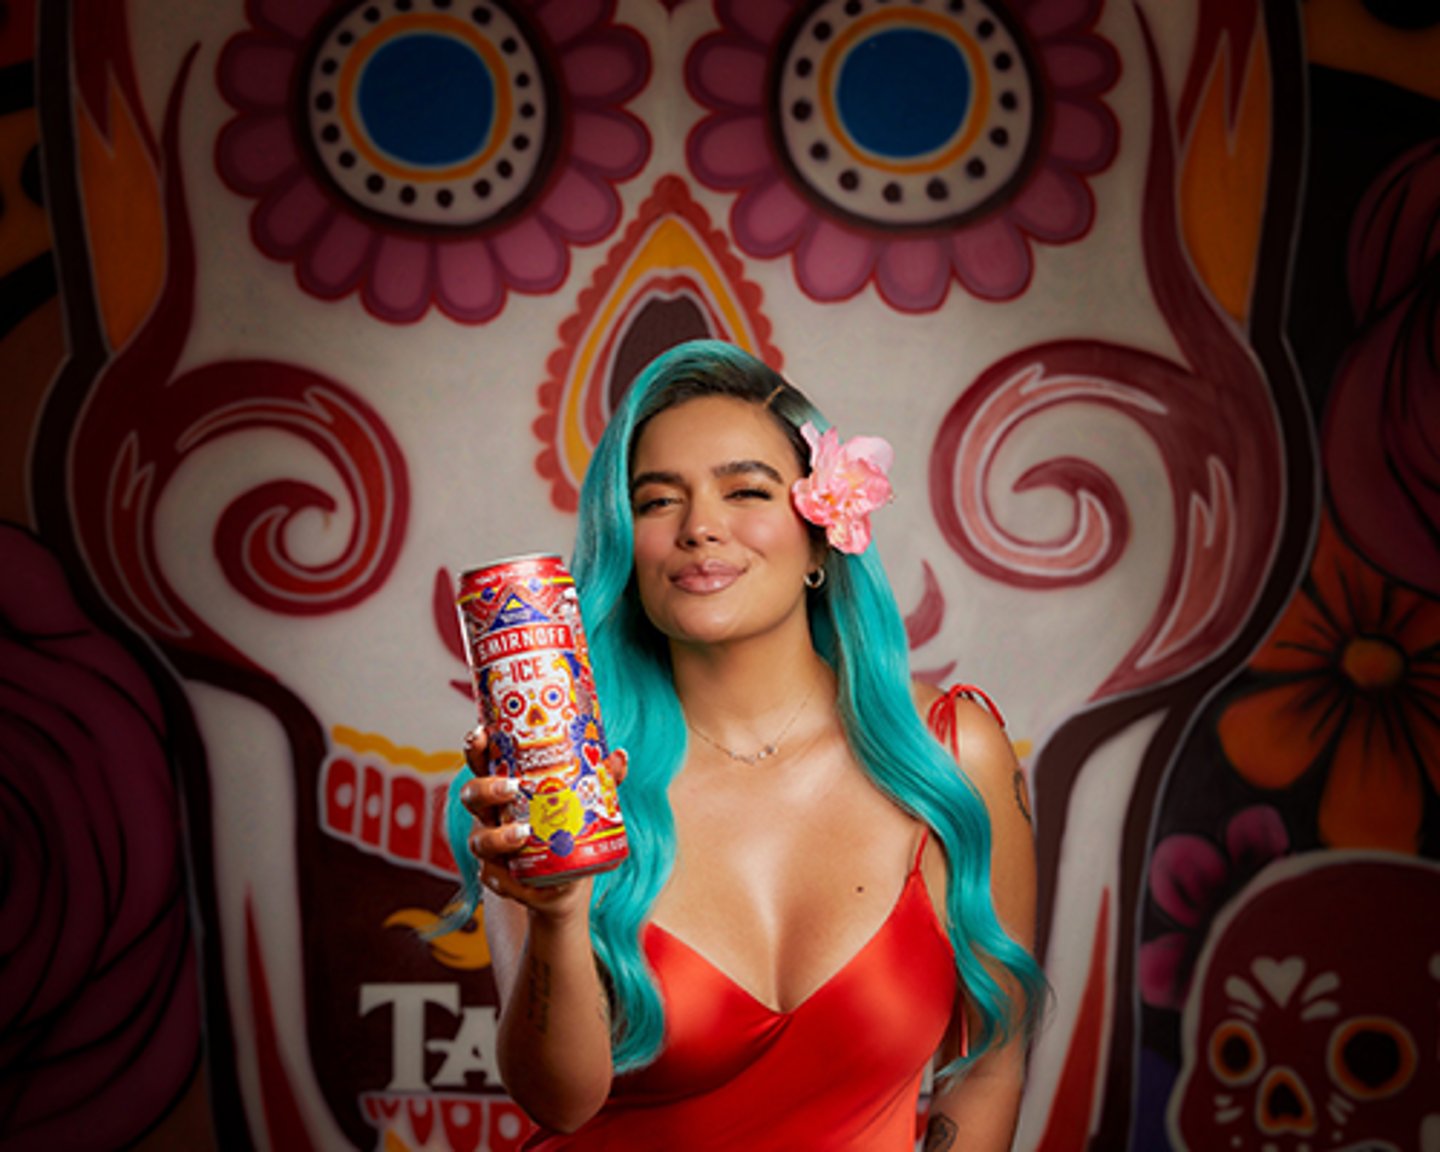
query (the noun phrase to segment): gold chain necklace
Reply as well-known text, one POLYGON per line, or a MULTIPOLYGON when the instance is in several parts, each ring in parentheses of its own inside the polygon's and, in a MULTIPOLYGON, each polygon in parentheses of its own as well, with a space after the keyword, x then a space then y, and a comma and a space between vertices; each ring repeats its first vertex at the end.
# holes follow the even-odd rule
POLYGON ((752 766, 772 757, 778 753, 782 741, 796 722, 815 692, 816 685, 812 684, 811 688, 779 733, 759 750, 749 754, 737 752, 714 739, 693 725, 687 717, 686 724, 690 731, 734 761, 752 766))

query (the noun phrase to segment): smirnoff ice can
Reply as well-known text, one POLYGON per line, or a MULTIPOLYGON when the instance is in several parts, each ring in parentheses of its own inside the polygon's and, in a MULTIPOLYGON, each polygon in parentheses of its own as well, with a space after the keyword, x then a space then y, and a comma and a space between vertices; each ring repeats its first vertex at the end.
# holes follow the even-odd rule
POLYGON ((512 876, 538 887, 565 882, 578 876, 613 868, 627 856, 627 841, 614 780, 604 764, 608 751, 573 579, 559 556, 545 554, 502 560, 463 572, 458 581, 457 601, 478 710, 489 735, 492 773, 509 775, 520 783, 520 794, 508 807, 507 818, 530 824, 531 838, 510 860, 512 876))

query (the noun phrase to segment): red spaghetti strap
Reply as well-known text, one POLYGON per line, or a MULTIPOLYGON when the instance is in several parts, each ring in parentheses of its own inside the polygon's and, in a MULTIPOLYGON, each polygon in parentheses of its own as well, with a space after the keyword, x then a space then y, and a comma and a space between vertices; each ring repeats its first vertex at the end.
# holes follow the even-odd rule
POLYGON ((930 830, 928 825, 922 824, 922 828, 917 849, 912 864, 911 872, 917 872, 920 868, 924 851, 929 838, 930 830))
POLYGON ((938 740, 947 747, 958 760, 959 754, 956 703, 958 699, 965 698, 986 708, 1001 727, 1005 728, 1005 721, 998 707, 985 691, 972 684, 959 684, 951 687, 931 705, 927 719, 929 727, 938 740))

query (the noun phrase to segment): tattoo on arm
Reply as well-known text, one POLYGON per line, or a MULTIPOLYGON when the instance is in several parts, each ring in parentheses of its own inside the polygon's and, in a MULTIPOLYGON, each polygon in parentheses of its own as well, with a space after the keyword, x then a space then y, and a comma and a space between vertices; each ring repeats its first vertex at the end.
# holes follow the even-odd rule
POLYGON ((526 1017, 536 1032, 543 1035, 548 1031, 551 990, 550 965, 532 956, 530 961, 527 979, 526 1017))
POLYGON ((1033 821, 1029 807, 1027 786, 1023 772, 1017 769, 1012 773, 1012 784, 1017 805, 1026 822, 1033 827, 1033 821))
POLYGON ((930 1118, 927 1125, 922 1152, 947 1152, 954 1148, 958 1133, 958 1127, 951 1118, 941 1115, 935 1115, 930 1118))

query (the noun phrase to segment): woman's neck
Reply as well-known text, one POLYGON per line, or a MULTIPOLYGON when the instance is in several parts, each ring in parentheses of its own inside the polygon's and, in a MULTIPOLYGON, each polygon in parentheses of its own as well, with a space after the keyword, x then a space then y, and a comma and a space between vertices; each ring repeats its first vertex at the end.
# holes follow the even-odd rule
POLYGON ((821 702, 828 710, 834 699, 834 673, 814 649, 807 628, 801 636, 774 636, 749 640, 742 644, 695 647, 671 645, 673 682, 690 726, 728 748, 760 746, 772 739, 782 724, 793 718, 798 707, 810 708, 821 702))

